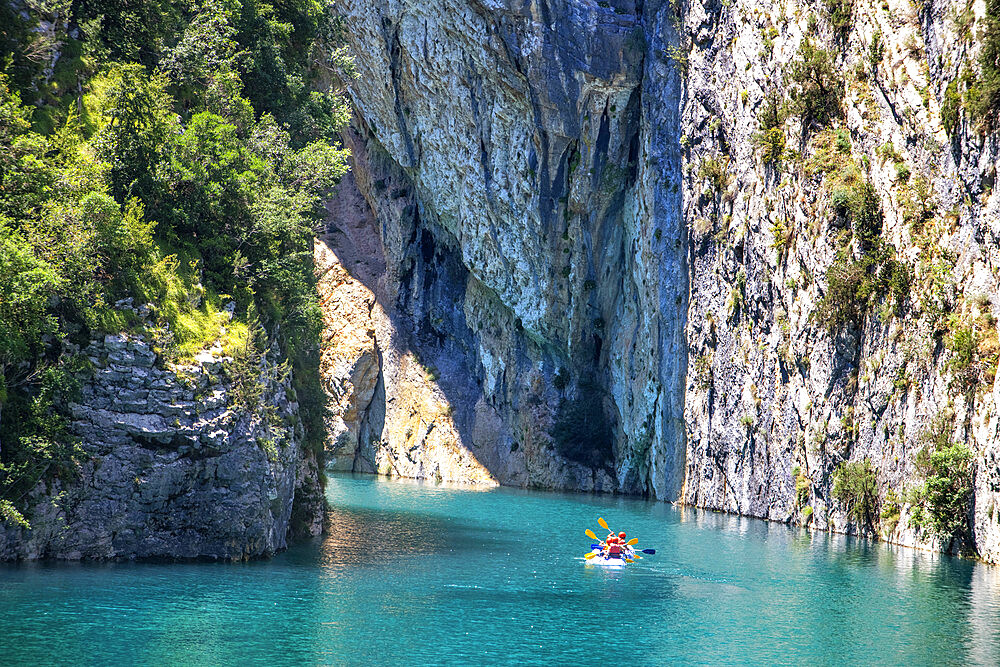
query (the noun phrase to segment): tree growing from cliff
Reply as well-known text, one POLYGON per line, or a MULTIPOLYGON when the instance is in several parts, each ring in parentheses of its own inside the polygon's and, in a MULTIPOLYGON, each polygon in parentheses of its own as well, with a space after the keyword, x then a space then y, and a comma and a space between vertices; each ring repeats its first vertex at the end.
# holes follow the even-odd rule
POLYGON ((779 102, 778 92, 773 90, 767 93, 765 103, 758 117, 759 131, 753 137, 754 144, 761 149, 763 162, 776 165, 780 162, 784 154, 786 142, 784 129, 785 115, 785 110, 779 102))
POLYGON ((909 499, 913 505, 910 525, 930 532, 945 540, 959 539, 966 544, 972 544, 969 517, 974 488, 974 455, 968 447, 958 442, 929 452, 925 450, 917 458, 918 468, 924 476, 924 484, 914 491, 909 499))
POLYGON ((833 496, 844 504, 851 519, 862 529, 874 530, 874 521, 878 513, 878 501, 876 473, 870 460, 866 458, 861 461, 843 462, 838 466, 834 473, 833 496))
POLYGON ((96 82, 98 93, 95 97, 95 113, 101 121, 93 143, 98 158, 110 166, 110 192, 120 204, 132 196, 151 196, 154 188, 155 166, 176 124, 170 110, 171 102, 165 91, 167 83, 165 77, 148 74, 142 66, 136 63, 110 67, 103 81, 96 82))
POLYGON ((981 75, 970 87, 967 94, 971 115, 979 120, 981 129, 985 132, 990 132, 1000 127, 1000 0, 987 0, 985 14, 982 19, 980 59, 981 75))
POLYGON ((789 78, 793 86, 788 104, 789 112, 799 117, 804 134, 814 125, 825 125, 841 113, 840 101, 843 96, 843 86, 834 69, 832 53, 815 45, 808 35, 801 42, 797 58, 791 62, 789 78))

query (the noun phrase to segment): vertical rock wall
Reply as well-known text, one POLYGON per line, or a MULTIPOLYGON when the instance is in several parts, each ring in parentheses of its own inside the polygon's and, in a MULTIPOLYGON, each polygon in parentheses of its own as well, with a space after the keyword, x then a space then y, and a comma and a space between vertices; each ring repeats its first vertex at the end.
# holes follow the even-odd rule
POLYGON ((997 134, 982 134, 965 112, 950 132, 942 124, 942 107, 949 84, 976 61, 975 45, 961 36, 953 18, 965 5, 936 2, 920 6, 893 1, 877 4, 855 2, 848 32, 837 30, 826 7, 797 3, 776 5, 692 3, 683 18, 683 36, 690 46, 683 119, 685 217, 691 231, 692 292, 687 333, 689 368, 685 409, 688 435, 686 503, 851 533, 860 528, 832 492, 839 465, 869 461, 876 472, 879 511, 872 526, 887 540, 945 548, 949 545, 913 531, 906 496, 923 483, 917 456, 938 430, 949 443, 967 443, 976 458, 973 539, 982 557, 997 560, 997 458, 996 316, 1000 314, 998 231, 1000 200, 992 186, 998 155, 997 134), (830 327, 820 314, 834 263, 863 256, 855 227, 836 203, 850 175, 872 185, 881 219, 880 247, 891 248, 911 279, 900 302, 887 292, 875 294, 862 317, 830 327), (765 161, 759 144, 760 120, 770 94, 783 103, 798 89, 789 76, 805 39, 830 53, 833 78, 843 83, 842 118, 823 128, 790 115, 785 121, 786 151, 780 163, 765 161), (977 331, 976 369, 957 371, 954 335, 967 326, 977 331), (709 165, 725 164, 724 182, 713 182, 709 165))
MULTIPOLYGON (((420 354, 450 350, 444 357, 461 361, 471 385, 456 387, 448 397, 459 421, 461 441, 501 482, 532 486, 649 492, 668 500, 680 494, 683 465, 683 326, 686 300, 685 233, 680 217, 679 153, 668 137, 676 135, 677 107, 662 104, 675 97, 681 81, 663 58, 646 56, 663 48, 665 36, 647 41, 638 4, 623 1, 611 9, 592 3, 471 3, 443 0, 432 2, 348 2, 337 5, 347 21, 359 75, 350 88, 358 111, 355 176, 378 221, 386 263, 384 294, 420 354), (642 80, 656 81, 657 92, 646 99, 642 93, 642 80)), ((440 378, 452 381, 442 365, 440 378)))
MULTIPOLYGON (((893 541, 948 548, 911 527, 907 494, 923 482, 917 459, 934 431, 974 450, 975 496, 970 516, 975 547, 988 560, 1000 556, 996 361, 998 304, 996 132, 983 132, 962 106, 963 72, 976 69, 978 45, 968 37, 985 10, 981 3, 846 2, 849 20, 839 22, 826 4, 537 0, 347 0, 338 3, 360 71, 349 87, 357 113, 353 143, 356 183, 375 219, 385 270, 369 283, 373 298, 396 328, 393 345, 373 344, 372 360, 395 345, 425 359, 453 414, 454 440, 500 483, 635 492, 710 508, 847 532, 861 529, 832 491, 839 466, 868 461, 876 473, 878 515, 870 527, 893 541), (870 183, 879 217, 877 243, 910 278, 904 295, 876 294, 850 320, 833 325, 822 316, 830 268, 849 267, 867 252, 843 203, 861 183, 870 183), (831 79, 844 87, 832 122, 815 122, 792 114, 802 86, 791 77, 807 43, 828 52, 831 79), (781 111, 779 160, 764 158, 761 121, 771 99, 781 111), (972 364, 960 365, 954 336, 965 330, 976 335, 972 364)), ((395 437, 356 438, 347 424, 349 459, 367 447, 398 449, 395 437)), ((392 380, 382 375, 369 393, 392 393, 392 380)), ((358 423, 372 426, 371 413, 360 409, 358 423)))

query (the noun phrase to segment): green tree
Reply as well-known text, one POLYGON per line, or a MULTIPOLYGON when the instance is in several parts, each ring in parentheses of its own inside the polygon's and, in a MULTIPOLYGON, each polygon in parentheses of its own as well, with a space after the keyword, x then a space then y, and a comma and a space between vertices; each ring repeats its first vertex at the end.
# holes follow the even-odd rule
POLYGON ((168 0, 74 0, 74 22, 81 27, 95 56, 104 61, 126 61, 137 62, 149 67, 155 64, 163 47, 181 25, 185 4, 168 0))
POLYGON ((56 173, 44 158, 49 147, 44 137, 30 130, 30 111, 22 105, 19 93, 11 90, 9 77, 0 72, 0 214, 18 220, 35 214, 50 194, 56 173))
POLYGON ((874 530, 874 520, 877 515, 878 494, 877 475, 868 458, 861 461, 842 462, 834 472, 834 483, 832 491, 834 497, 846 505, 849 515, 858 526, 874 530))
POLYGON ((23 381, 28 369, 20 370, 20 362, 29 359, 33 356, 42 336, 56 331, 57 322, 48 311, 48 301, 57 293, 63 281, 48 263, 36 256, 33 249, 8 221, 0 220, 0 372, 0 405, 2 405, 8 387, 23 381))
POLYGON ((231 15, 236 9, 236 4, 220 0, 209 0, 185 27, 181 37, 176 45, 166 50, 159 64, 160 70, 166 73, 172 83, 171 90, 185 112, 203 110, 206 102, 206 91, 217 86, 222 79, 235 83, 229 93, 238 97, 243 89, 238 75, 240 60, 245 58, 246 54, 238 51, 239 46, 235 40, 237 32, 231 21, 231 15))
POLYGON ((925 478, 923 486, 915 491, 910 500, 915 505, 911 524, 935 534, 944 539, 959 539, 971 544, 970 515, 975 470, 973 453, 965 444, 958 443, 939 448, 918 459, 918 466, 925 478))
POLYGON ((834 68, 832 53, 815 45, 808 36, 801 41, 797 59, 793 60, 790 67, 790 79, 795 85, 792 91, 788 109, 801 119, 803 131, 807 131, 812 124, 824 125, 841 113, 840 101, 843 96, 843 86, 834 68))
POLYGON ((113 284, 112 293, 116 296, 123 296, 136 291, 143 276, 155 260, 156 250, 153 235, 156 222, 145 220, 143 203, 136 198, 129 199, 123 211, 111 197, 103 193, 93 192, 85 197, 80 205, 84 224, 93 229, 95 250, 103 269, 110 277, 113 284))
POLYGON ((981 77, 968 89, 968 102, 971 115, 979 119, 980 127, 987 133, 1000 127, 1000 0, 987 0, 985 14, 981 20, 981 42, 980 55, 981 77))
POLYGON ((155 191, 155 168, 170 137, 178 127, 171 111, 171 100, 165 91, 167 83, 165 76, 155 74, 151 75, 139 64, 114 65, 97 86, 96 107, 98 119, 98 130, 93 141, 98 158, 110 165, 110 190, 116 201, 123 203, 132 196, 152 198, 155 191))

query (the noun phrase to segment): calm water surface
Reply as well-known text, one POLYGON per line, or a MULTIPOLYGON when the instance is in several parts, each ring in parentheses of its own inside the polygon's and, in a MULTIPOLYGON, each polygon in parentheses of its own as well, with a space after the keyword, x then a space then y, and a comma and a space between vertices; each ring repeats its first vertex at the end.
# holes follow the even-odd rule
POLYGON ((622 665, 753 663, 758 664, 1000 664, 1000 568, 750 520, 625 499, 500 490, 474 491, 364 477, 333 477, 329 483, 332 533, 266 561, 241 564, 38 564, 0 566, 0 664, 492 664, 595 664, 613 653, 622 665), (624 572, 585 566, 586 527, 598 531, 598 515, 658 551, 624 572))

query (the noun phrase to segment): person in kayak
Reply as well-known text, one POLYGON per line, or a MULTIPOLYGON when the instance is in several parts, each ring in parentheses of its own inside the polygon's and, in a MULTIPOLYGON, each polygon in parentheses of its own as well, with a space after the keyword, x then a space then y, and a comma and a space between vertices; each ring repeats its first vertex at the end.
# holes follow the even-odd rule
POLYGON ((606 547, 604 557, 607 558, 622 558, 622 546, 619 542, 619 538, 612 534, 606 539, 606 547))
POLYGON ((625 532, 619 532, 617 542, 622 546, 624 557, 628 558, 634 556, 635 553, 633 549, 627 544, 626 539, 627 536, 625 532))

